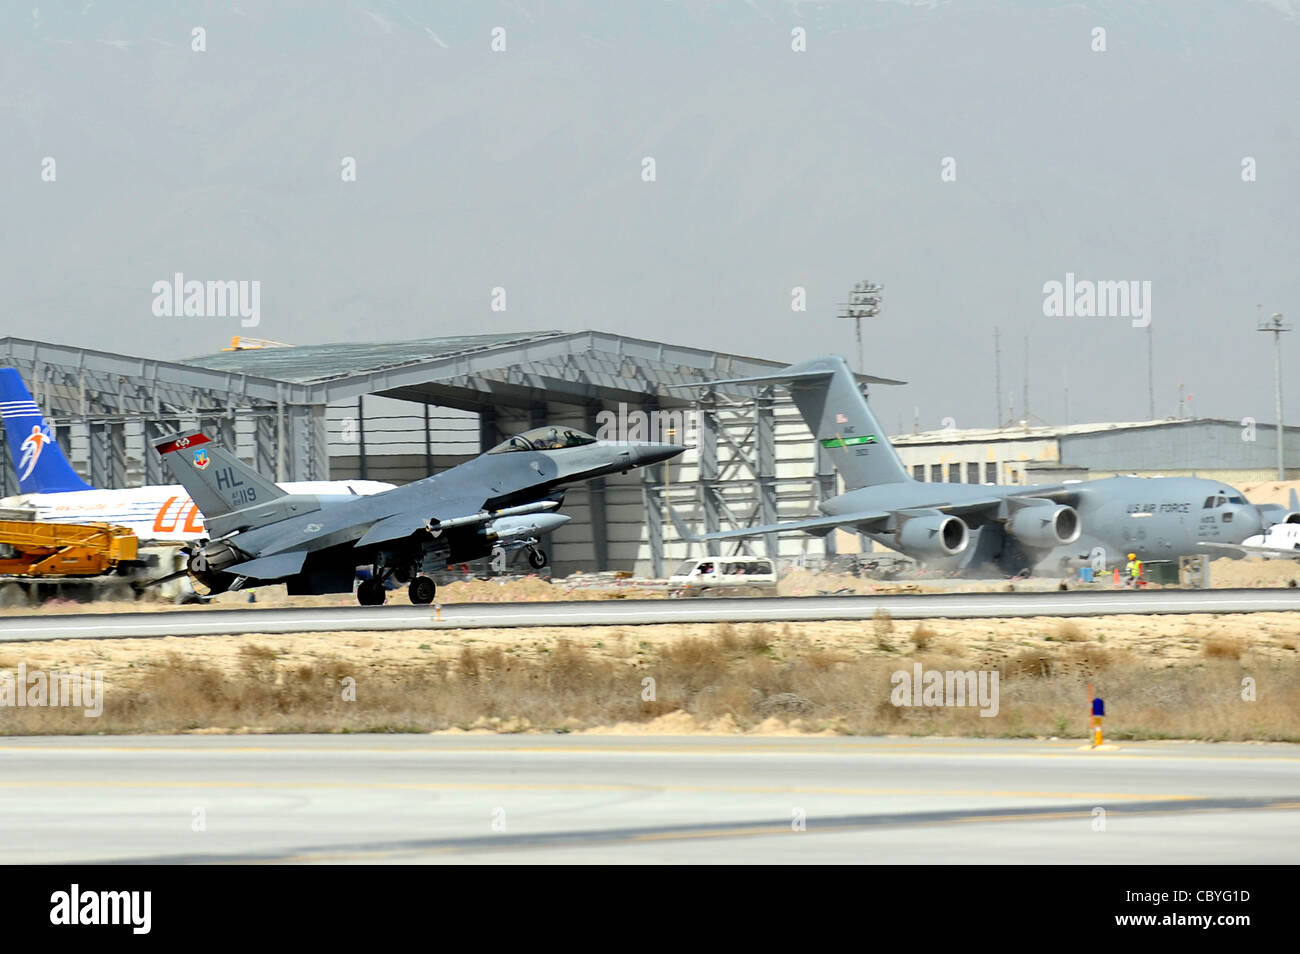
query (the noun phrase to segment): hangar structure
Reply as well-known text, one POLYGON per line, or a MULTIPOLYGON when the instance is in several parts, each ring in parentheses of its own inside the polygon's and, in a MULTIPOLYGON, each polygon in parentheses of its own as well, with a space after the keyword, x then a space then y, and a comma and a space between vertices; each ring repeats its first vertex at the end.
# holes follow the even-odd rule
MULTIPOLYGON (((1237 484, 1276 480, 1276 428, 1273 423, 1202 418, 1172 418, 1148 421, 1078 424, 1058 426, 1024 424, 994 429, 951 429, 896 436, 892 440, 906 469, 918 480, 963 483, 1045 484, 1071 479, 1086 480, 1120 475, 1153 476, 1197 476, 1237 484)), ((1300 427, 1286 426, 1284 439, 1285 469, 1288 480, 1300 474, 1300 427)))
MULTIPOLYGON (((714 379, 760 375, 784 363, 598 332, 483 334, 393 342, 238 348, 173 362, 12 337, 0 338, 0 361, 20 371, 73 464, 94 487, 174 483, 150 447, 156 435, 200 425, 265 475, 281 481, 365 477, 401 483, 441 471, 481 453, 510 435, 543 423, 570 424, 605 438, 671 440, 691 448, 674 462, 577 486, 567 492, 564 510, 573 520, 554 535, 550 549, 555 572, 624 570, 664 577, 674 561, 706 552, 687 539, 699 533, 807 517, 839 489, 832 466, 785 396, 770 389, 731 394, 704 385, 714 379)), ((727 543, 727 551, 750 549, 775 557, 819 557, 834 550, 835 534, 823 539, 802 536, 727 543)), ((6 446, 0 441, 0 497, 18 493, 6 446)))

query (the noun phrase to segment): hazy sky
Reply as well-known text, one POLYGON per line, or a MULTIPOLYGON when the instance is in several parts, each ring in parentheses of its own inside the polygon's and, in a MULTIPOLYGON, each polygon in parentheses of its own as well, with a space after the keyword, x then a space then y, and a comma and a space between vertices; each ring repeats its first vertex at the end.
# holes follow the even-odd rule
MULTIPOLYGON (((1151 281, 1157 414, 1172 414, 1183 382, 1199 415, 1273 420, 1271 339, 1254 331, 1257 305, 1300 319, 1300 4, 1289 0, 927 3, 649 2, 197 2, 120 4, 77 2, 0 10, 0 168, 2 333, 172 359, 217 350, 239 332, 295 343, 390 340, 474 332, 596 329, 770 358, 797 360, 835 350, 857 361, 851 323, 835 319, 838 301, 862 277, 885 284, 885 312, 867 325, 866 371, 912 382, 872 396, 886 429, 910 428, 915 405, 923 427, 994 423, 993 328, 1002 330, 1004 402, 1020 399, 1028 334, 1031 412, 1046 422, 1071 421, 1144 418, 1147 413, 1146 334, 1125 318, 1045 318, 1043 283, 1066 278, 1151 281), (261 326, 245 330, 236 318, 155 318, 152 285, 178 272, 190 279, 260 281, 261 326), (807 288, 808 311, 791 311, 793 287, 807 288), (356 158, 356 182, 341 181, 343 157, 356 158), (495 286, 506 288, 507 311, 489 308, 495 286), (793 28, 806 29, 806 52, 791 50, 793 28), (206 30, 206 52, 191 50, 193 28, 206 30), (940 179, 944 157, 955 159, 956 181, 940 179), (1257 181, 1242 181, 1243 158, 1254 158, 1257 181), (492 51, 493 28, 505 29, 505 52, 492 51), (655 182, 642 181, 645 156, 655 158, 655 182), (1105 29, 1106 52, 1093 52, 1094 28, 1105 29), (42 181, 44 158, 55 159, 56 181, 42 181)), ((1300 412, 1300 380, 1292 379, 1288 417, 1300 412)), ((1300 357, 1300 333, 1284 343, 1300 357)))

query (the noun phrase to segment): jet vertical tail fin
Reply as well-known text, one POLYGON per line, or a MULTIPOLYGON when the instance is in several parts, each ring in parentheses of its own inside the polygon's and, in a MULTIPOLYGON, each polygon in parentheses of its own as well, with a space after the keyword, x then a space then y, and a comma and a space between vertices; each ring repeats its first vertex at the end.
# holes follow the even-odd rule
POLYGON ((200 430, 193 430, 158 440, 155 448, 203 514, 206 525, 214 537, 238 529, 247 529, 288 516, 281 508, 265 506, 289 495, 273 482, 259 474, 227 449, 215 444, 200 430))
POLYGON ((91 490, 91 486, 79 477, 67 459, 18 371, 12 368, 0 368, 0 417, 3 421, 10 454, 18 477, 20 493, 50 493, 91 490))
MULTIPOLYGON (((825 449, 850 490, 876 485, 906 482, 911 479, 871 410, 854 374, 841 356, 824 356, 761 376, 709 382, 713 384, 777 384, 786 388, 818 443, 825 449)), ((891 384, 904 383, 890 379, 867 377, 869 381, 891 384)))

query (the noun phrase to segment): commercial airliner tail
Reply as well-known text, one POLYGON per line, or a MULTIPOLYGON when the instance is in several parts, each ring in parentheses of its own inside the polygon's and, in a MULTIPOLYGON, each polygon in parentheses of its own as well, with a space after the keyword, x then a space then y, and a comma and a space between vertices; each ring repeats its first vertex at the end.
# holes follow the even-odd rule
POLYGON ((17 369, 0 368, 0 418, 3 422, 10 453, 18 477, 20 493, 50 493, 94 489, 78 476, 67 459, 17 369))

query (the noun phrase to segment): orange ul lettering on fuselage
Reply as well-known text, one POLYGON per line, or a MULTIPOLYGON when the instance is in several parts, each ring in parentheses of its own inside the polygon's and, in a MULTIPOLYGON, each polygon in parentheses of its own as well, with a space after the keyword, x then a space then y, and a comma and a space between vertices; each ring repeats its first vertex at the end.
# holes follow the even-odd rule
POLYGON ((183 497, 172 496, 167 499, 157 513, 153 525, 153 531, 157 533, 176 533, 178 523, 184 514, 183 531, 187 533, 202 533, 204 529, 202 519, 196 504, 183 497), (175 510, 168 523, 166 521, 174 503, 175 510))

